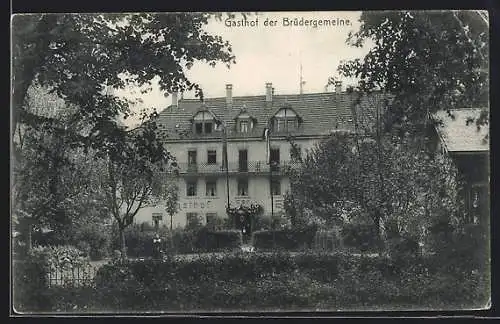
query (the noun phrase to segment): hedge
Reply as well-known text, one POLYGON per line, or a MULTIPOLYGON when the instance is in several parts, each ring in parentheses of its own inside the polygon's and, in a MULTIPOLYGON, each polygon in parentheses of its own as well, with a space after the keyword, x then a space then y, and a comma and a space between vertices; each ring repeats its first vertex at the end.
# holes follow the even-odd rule
POLYGON ((312 247, 317 229, 316 225, 311 227, 297 228, 278 230, 273 231, 271 230, 265 230, 253 232, 252 235, 253 246, 258 249, 262 249, 264 250, 273 248, 275 243, 277 249, 294 250, 298 250, 305 248, 312 247))
POLYGON ((357 249, 362 252, 378 251, 381 244, 377 228, 376 226, 369 224, 345 224, 341 230, 342 239, 344 247, 357 249))
POLYGON ((259 253, 234 253, 223 255, 207 255, 194 260, 180 259, 170 259, 163 262, 151 260, 109 264, 101 267, 96 278, 96 287, 67 289, 55 288, 33 290, 32 296, 42 296, 44 304, 37 304, 38 309, 66 311, 165 311, 200 310, 211 311, 256 308, 260 310, 349 309, 353 310, 382 308, 391 309, 420 309, 431 308, 435 309, 474 308, 484 306, 489 298, 489 277, 481 272, 474 272, 468 263, 454 255, 444 259, 440 256, 416 257, 396 260, 384 257, 353 256, 348 254, 321 254, 259 253))
POLYGON ((198 251, 208 252, 213 251, 232 250, 237 248, 242 245, 242 233, 238 230, 230 230, 212 231, 205 227, 198 231, 196 238, 196 247, 198 251))
MULTIPOLYGON (((182 229, 173 230, 171 243, 168 231, 159 232, 162 240, 162 249, 167 250, 167 249, 174 250, 178 253, 189 253, 231 250, 239 247, 242 243, 242 235, 240 231, 236 230, 210 230, 209 227, 201 227, 203 228, 190 230, 182 229)), ((137 228, 133 228, 125 232, 127 251, 128 257, 151 257, 153 249, 153 237, 155 232, 151 231, 142 231, 137 228)))

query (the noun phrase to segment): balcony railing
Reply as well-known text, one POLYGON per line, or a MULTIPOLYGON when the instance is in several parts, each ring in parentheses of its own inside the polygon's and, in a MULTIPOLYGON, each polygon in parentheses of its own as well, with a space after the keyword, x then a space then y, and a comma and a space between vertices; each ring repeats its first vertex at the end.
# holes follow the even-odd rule
MULTIPOLYGON (((259 174, 272 172, 275 173, 285 173, 287 170, 299 168, 299 163, 292 161, 280 161, 279 164, 270 165, 265 162, 267 161, 248 161, 247 163, 235 162, 229 162, 228 167, 228 173, 233 174, 237 173, 246 174, 259 174)), ((194 164, 182 163, 178 163, 179 174, 225 174, 226 168, 220 163, 213 164, 203 163, 194 164)))

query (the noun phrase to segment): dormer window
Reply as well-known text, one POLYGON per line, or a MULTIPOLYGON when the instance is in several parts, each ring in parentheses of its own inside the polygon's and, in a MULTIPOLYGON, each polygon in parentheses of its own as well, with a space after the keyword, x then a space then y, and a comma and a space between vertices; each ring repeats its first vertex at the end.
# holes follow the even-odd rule
POLYGON ((195 114, 195 115, 192 120, 193 124, 193 130, 194 134, 199 135, 207 134, 208 135, 213 133, 215 128, 215 118, 214 114, 207 110, 202 110, 195 114))
POLYGON ((201 123, 195 123, 195 133, 199 135, 203 133, 203 123, 199 122, 201 123))
POLYGON ((253 128, 255 123, 255 119, 250 116, 246 111, 242 111, 235 119, 236 123, 236 131, 240 133, 249 133, 253 128))
POLYGON ((211 122, 205 122, 204 126, 204 130, 205 134, 211 134, 213 129, 213 123, 211 122))
POLYGON ((282 108, 274 115, 272 120, 273 130, 276 132, 292 132, 296 130, 299 126, 300 117, 296 114, 294 110, 290 108, 282 108))
POLYGON ((247 133, 248 131, 248 124, 249 124, 248 120, 242 120, 238 123, 240 124, 239 132, 243 133, 247 133))

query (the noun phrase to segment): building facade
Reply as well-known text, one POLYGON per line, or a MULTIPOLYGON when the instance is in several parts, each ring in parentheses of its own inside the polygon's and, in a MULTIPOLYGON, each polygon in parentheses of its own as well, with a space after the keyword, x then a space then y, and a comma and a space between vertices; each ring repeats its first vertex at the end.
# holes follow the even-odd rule
POLYGON ((461 193, 465 203, 464 208, 465 215, 469 223, 485 223, 489 221, 490 211, 490 171, 489 162, 490 158, 489 149, 489 125, 483 125, 479 127, 469 122, 477 119, 485 108, 463 108, 461 109, 452 109, 450 112, 453 117, 448 116, 447 112, 441 111, 434 115, 433 119, 438 122, 434 128, 435 149, 450 156, 457 167, 462 185, 461 193))
POLYGON ((231 84, 226 85, 226 96, 221 98, 207 98, 202 102, 196 99, 178 99, 176 94, 172 95, 172 104, 160 113, 159 128, 163 136, 166 148, 176 157, 179 173, 177 180, 179 198, 178 211, 171 219, 160 206, 143 208, 136 217, 136 223, 153 222, 153 217, 166 226, 182 227, 197 217, 204 224, 218 218, 227 218, 226 209, 228 202, 231 207, 253 204, 262 205, 265 218, 284 213, 284 195, 289 189, 289 180, 284 171, 295 164, 291 156, 291 141, 298 145, 301 154, 305 155, 314 145, 333 132, 354 130, 353 109, 373 104, 373 98, 361 100, 351 93, 343 92, 340 82, 336 86, 335 91, 320 93, 288 95, 275 95, 272 83, 266 83, 263 96, 233 96, 233 88, 231 84), (224 161, 224 146, 227 147, 228 164, 226 169, 224 161))

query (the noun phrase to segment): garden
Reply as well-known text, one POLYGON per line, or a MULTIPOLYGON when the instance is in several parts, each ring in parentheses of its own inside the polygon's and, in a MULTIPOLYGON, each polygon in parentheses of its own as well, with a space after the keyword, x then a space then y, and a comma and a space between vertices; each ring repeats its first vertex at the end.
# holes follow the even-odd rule
MULTIPOLYGON (((480 305, 486 305, 489 297, 489 262, 484 252, 485 238, 477 235, 479 228, 471 227, 466 232, 436 233, 434 245, 439 247, 439 253, 417 254, 400 248, 389 254, 322 251, 313 248, 298 250, 288 244, 293 234, 283 235, 286 239, 275 241, 281 247, 275 250, 265 249, 252 253, 228 248, 239 244, 230 243, 225 253, 217 253, 218 249, 205 249, 192 258, 179 258, 180 254, 169 253, 163 260, 115 258, 100 266, 87 284, 76 284, 72 280, 60 285, 47 283, 47 270, 57 268, 87 268, 90 262, 75 249, 68 247, 34 249, 28 261, 14 263, 15 282, 14 299, 17 312, 79 313, 92 312, 140 312, 149 311, 168 312, 267 311, 333 311, 389 309, 393 310, 438 309, 446 310, 474 308, 480 305), (443 238, 449 241, 444 246, 443 238)), ((202 227, 197 233, 208 233, 202 227)))

